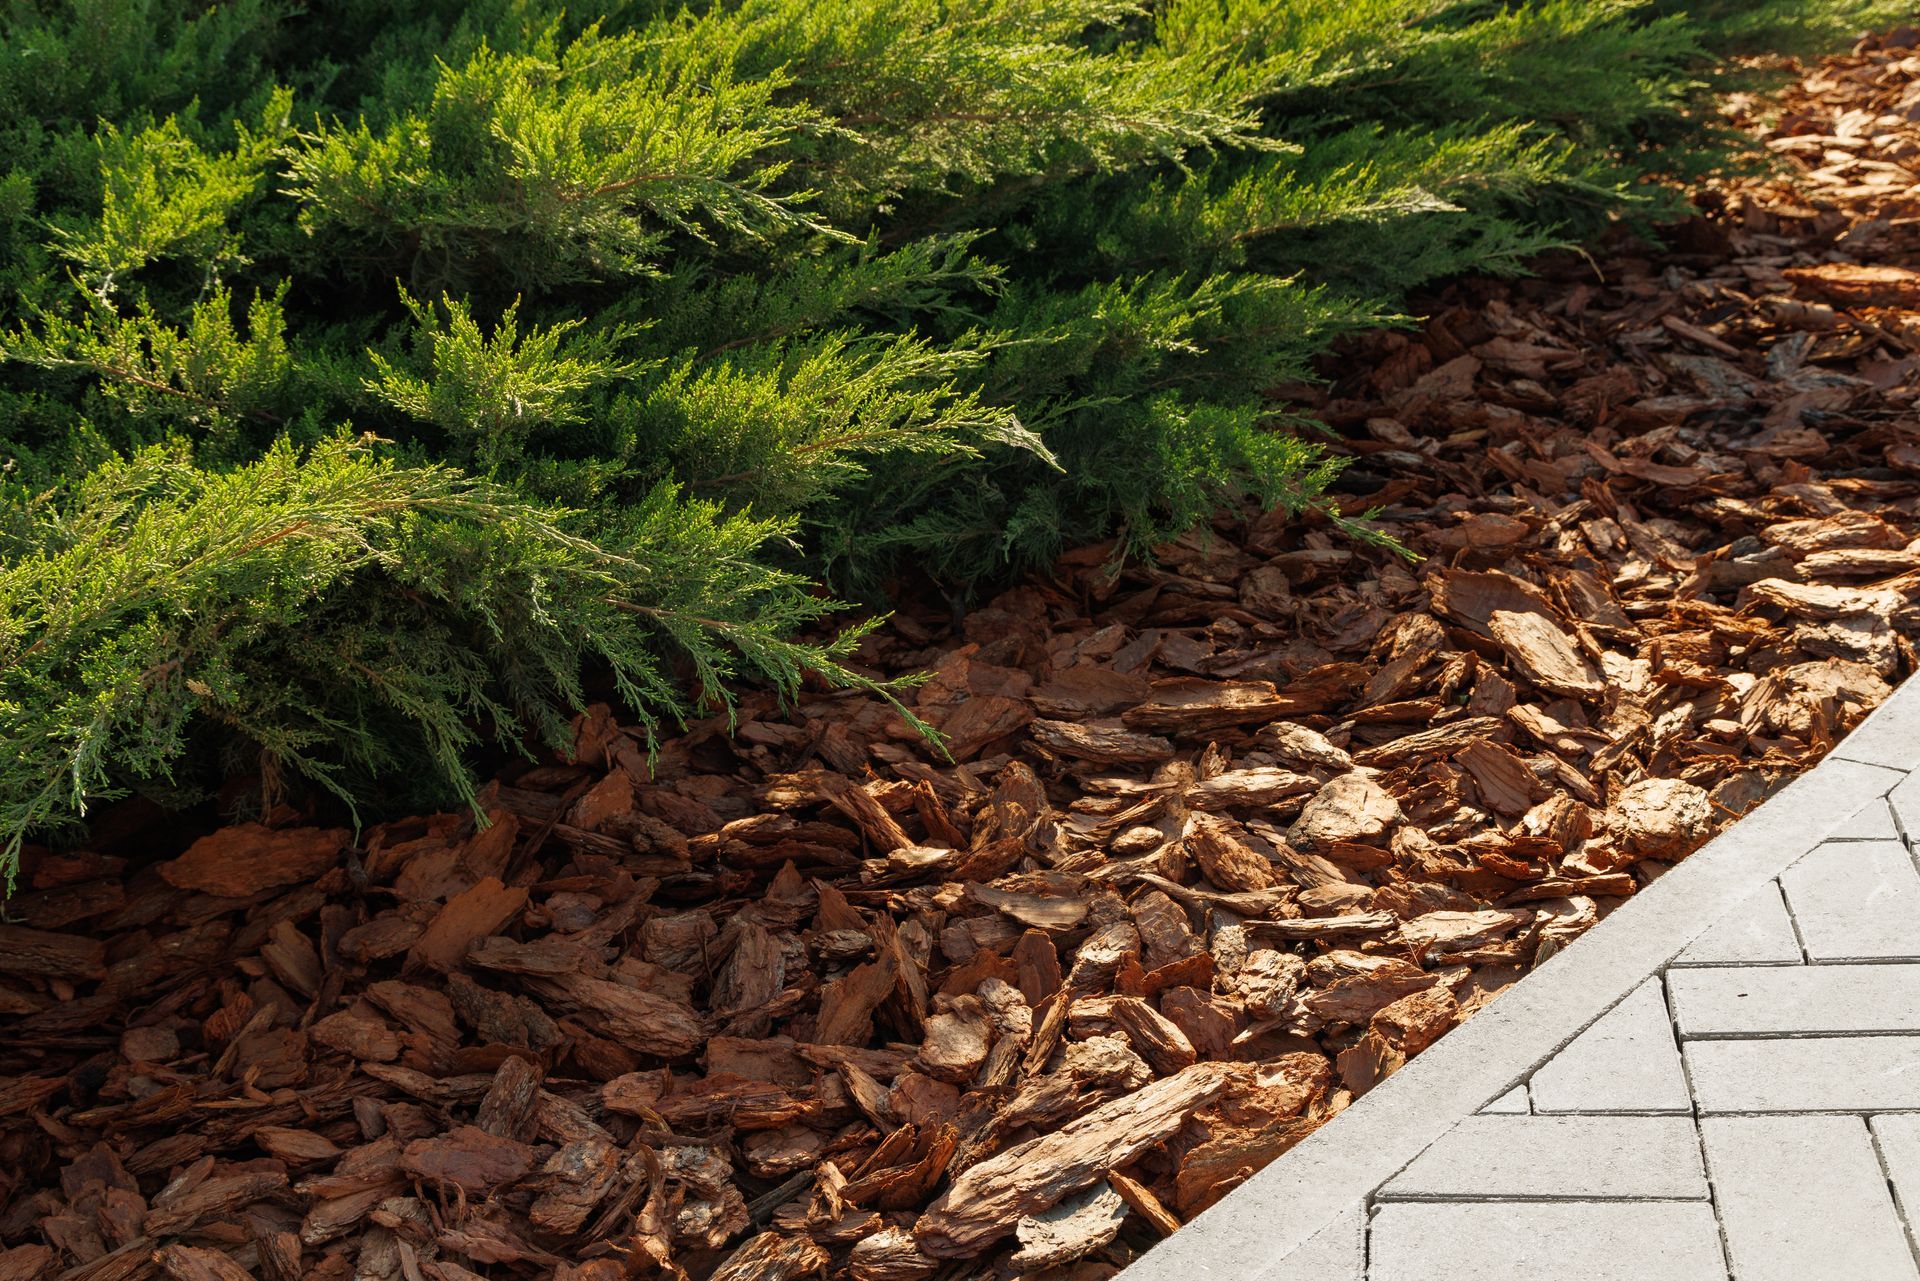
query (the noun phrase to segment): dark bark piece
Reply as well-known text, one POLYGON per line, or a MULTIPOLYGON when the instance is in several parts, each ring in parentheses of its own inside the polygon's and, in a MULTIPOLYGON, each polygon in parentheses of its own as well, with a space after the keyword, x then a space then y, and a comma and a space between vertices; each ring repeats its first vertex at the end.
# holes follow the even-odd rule
POLYGON ((70 979, 98 979, 106 974, 106 947, 100 940, 79 935, 51 932, 10 925, 0 925, 0 972, 28 976, 70 979))
POLYGON ((622 1166, 620 1150, 607 1140, 595 1137, 568 1142, 550 1156, 530 1183, 541 1190, 527 1212, 530 1224, 539 1231, 554 1235, 569 1235, 579 1231, 617 1184, 622 1166))
POLYGON ((362 1013, 351 1010, 344 1010, 328 1016, 313 1025, 309 1038, 316 1044, 365 1060, 389 1062, 398 1057, 402 1047, 401 1038, 386 1022, 369 1012, 362 1013))
POLYGON ((860 1045, 867 1041, 872 1031, 871 1016, 894 992, 899 983, 898 961, 889 951, 871 962, 858 966, 844 978, 827 984, 822 992, 815 1039, 826 1044, 860 1045))
POLYGON ((350 835, 345 829, 294 828, 274 830, 252 822, 223 828, 195 842, 181 857, 159 865, 159 873, 168 883, 181 888, 231 898, 244 898, 278 886, 307 883, 335 864, 350 835))
POLYGON ((522 1178, 532 1167, 531 1150, 523 1143, 491 1134, 475 1125, 462 1125, 437 1138, 415 1140, 404 1148, 398 1165, 406 1173, 431 1182, 451 1184, 471 1196, 483 1196, 497 1186, 522 1178))
POLYGON ((280 1171, 260 1171, 205 1179, 195 1183, 184 1183, 184 1176, 155 1195, 143 1229, 147 1236, 157 1237, 183 1233, 209 1220, 230 1215, 234 1211, 286 1186, 288 1178, 280 1171))
POLYGON ((614 982, 576 974, 537 980, 537 989, 570 1005, 588 1025, 642 1054, 670 1059, 692 1055, 704 1044, 707 1035, 696 1010, 683 1002, 614 982))
POLYGON ((936 1124, 923 1129, 910 1122, 890 1134, 860 1170, 860 1177, 848 1182, 842 1194, 848 1202, 888 1210, 908 1209, 925 1203, 951 1162, 957 1147, 957 1131, 953 1124, 936 1124))
POLYGON ((324 1135, 314 1131, 281 1126, 261 1126, 254 1131, 254 1140, 269 1154, 293 1165, 308 1165, 334 1161, 340 1154, 340 1148, 324 1135))
POLYGON ((971 697, 937 720, 938 727, 948 740, 948 747, 956 760, 969 760, 978 755, 985 747, 1022 729, 1034 719, 1034 710, 1025 700, 994 695, 971 697))
POLYGON ((39 1244, 27 1244, 0 1251, 0 1281, 38 1281, 54 1274, 55 1254, 49 1247, 39 1244))
POLYGON ((228 1255, 211 1249, 177 1243, 163 1246, 152 1257, 170 1281, 252 1281, 251 1275, 228 1255))
POLYGON ((771 1015, 767 1013, 751 1014, 763 1010, 783 988, 786 976, 784 958, 779 942, 770 931, 755 923, 745 922, 735 928, 733 950, 717 976, 712 990, 711 1001, 715 1017, 751 1015, 734 1029, 739 1034, 764 1035, 771 1025, 771 1015))
POLYGON ((488 876, 445 902, 411 949, 408 956, 408 966, 447 971, 462 963, 471 944, 484 937, 496 934, 525 907, 528 892, 523 888, 505 886, 496 878, 488 876))
POLYGON ((534 1062, 517 1055, 508 1055, 502 1061, 486 1094, 475 1113, 474 1124, 491 1135, 524 1143, 532 1139, 536 1129, 541 1086, 544 1074, 534 1062))

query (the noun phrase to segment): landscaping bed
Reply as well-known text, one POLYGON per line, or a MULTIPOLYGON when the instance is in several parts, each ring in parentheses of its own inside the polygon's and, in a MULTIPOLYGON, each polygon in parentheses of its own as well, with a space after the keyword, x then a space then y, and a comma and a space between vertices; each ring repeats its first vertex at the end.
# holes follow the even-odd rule
POLYGON ((1423 303, 1421 328, 1354 339, 1302 398, 1345 437, 1347 504, 1417 554, 1415 563, 1281 514, 1223 518, 1114 578, 1102 545, 964 615, 910 604, 854 656, 870 674, 933 673, 907 700, 949 743, 945 760, 880 696, 816 691, 786 713, 761 694, 659 749, 599 708, 576 723, 574 757, 509 771, 481 792, 487 827, 458 812, 389 822, 360 833, 297 821, 227 827, 156 863, 165 830, 120 837, 113 854, 28 852, 0 958, 0 1278, 629 1278, 1107 1276, 1333 1115, 1824 752, 1916 666, 1920 585, 1920 275, 1911 272, 1920 166, 1920 34, 1900 32, 1817 67, 1779 99, 1730 105, 1799 174, 1716 186, 1662 251, 1627 244, 1544 263, 1535 280, 1464 282, 1423 303))

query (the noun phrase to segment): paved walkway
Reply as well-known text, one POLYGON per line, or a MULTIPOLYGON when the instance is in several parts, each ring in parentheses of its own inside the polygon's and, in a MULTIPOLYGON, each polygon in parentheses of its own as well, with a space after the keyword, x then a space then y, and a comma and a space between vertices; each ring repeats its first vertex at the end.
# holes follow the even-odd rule
POLYGON ((1868 807, 1747 899, 1508 1093, 1457 1125, 1374 1192, 1366 1233, 1367 1281, 1441 1281, 1445 1278, 1634 1278, 1638 1281, 1842 1281, 1920 1281, 1906 1209, 1920 1210, 1920 876, 1905 832, 1920 833, 1920 774, 1868 807))
POLYGON ((1913 681, 1820 765, 1298 1147, 1128 1270, 1127 1281, 1920 1281, 1920 764, 1920 681, 1913 681))

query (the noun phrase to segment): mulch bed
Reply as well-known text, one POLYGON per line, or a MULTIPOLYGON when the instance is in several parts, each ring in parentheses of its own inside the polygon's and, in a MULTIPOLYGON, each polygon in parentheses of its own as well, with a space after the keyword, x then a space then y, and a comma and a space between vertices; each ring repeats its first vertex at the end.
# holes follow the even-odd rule
POLYGON ((1419 331, 1373 335, 1347 353, 1312 400, 1357 457, 1347 479, 1418 564, 1276 516, 1221 522, 1114 579, 1094 547, 960 620, 910 609, 862 653, 875 672, 932 671, 912 700, 953 744, 945 762, 879 699, 821 694, 787 715, 751 698, 736 736, 714 722, 647 753, 603 711, 581 719, 576 760, 519 769, 487 789, 491 826, 441 814, 350 832, 299 825, 226 827, 165 862, 38 852, 0 930, 0 1281, 561 1278, 1104 1277, 1218 1199, 1825 752, 1913 666, 1920 627, 1920 275, 1895 265, 1920 248, 1920 39, 1909 31, 1827 63, 1777 100, 1730 104, 1799 174, 1713 189, 1667 249, 1548 264, 1541 279, 1454 287, 1419 331))

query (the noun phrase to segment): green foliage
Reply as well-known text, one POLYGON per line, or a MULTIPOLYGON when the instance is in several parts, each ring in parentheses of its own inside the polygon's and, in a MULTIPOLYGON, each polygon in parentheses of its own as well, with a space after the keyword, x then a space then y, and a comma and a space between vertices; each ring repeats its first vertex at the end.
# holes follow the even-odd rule
POLYGON ((483 271, 512 288, 542 289, 651 271, 674 231, 698 240, 765 238, 783 230, 832 231, 806 215, 807 191, 771 191, 782 178, 781 144, 815 115, 775 100, 784 84, 777 73, 746 81, 707 57, 684 32, 659 39, 588 32, 558 53, 501 54, 483 45, 464 65, 444 68, 427 103, 376 132, 364 124, 326 126, 290 157, 288 174, 302 229, 317 241, 357 247, 365 268, 431 288, 469 285, 483 271))
POLYGON ((77 268, 79 282, 103 304, 112 296, 116 280, 162 258, 178 258, 201 266, 210 278, 239 259, 240 238, 229 228, 232 219, 259 186, 283 135, 292 95, 280 89, 271 95, 259 133, 236 121, 237 144, 230 152, 210 152, 193 143, 174 116, 127 136, 110 123, 104 123, 94 140, 100 152, 101 208, 98 217, 68 232, 55 223, 56 251, 77 268))
POLYGON ((364 384, 373 398, 410 417, 438 427, 444 436, 443 454, 453 461, 494 475, 522 458, 530 436, 582 423, 586 416, 585 394, 634 371, 613 353, 629 335, 618 328, 580 334, 584 321, 572 320, 519 333, 518 300, 506 309, 490 335, 483 333, 465 300, 443 296, 441 315, 402 292, 402 299, 419 326, 415 346, 420 373, 409 372, 376 351, 368 353, 375 373, 364 384))
POLYGON ((202 9, 143 0, 41 0, 0 11, 0 725, 21 750, 0 772, 0 839, 17 844, 130 787, 181 795, 229 764, 275 787, 302 782, 374 803, 397 775, 465 794, 476 736, 555 741, 589 688, 613 688, 653 725, 715 702, 736 675, 793 689, 807 671, 844 684, 850 633, 824 645, 797 642, 830 608, 816 583, 877 597, 911 574, 966 593, 1103 538, 1131 557, 1241 498, 1323 514, 1335 468, 1281 395, 1341 333, 1395 320, 1409 290, 1461 271, 1519 272, 1530 255, 1622 216, 1665 208, 1643 174, 1721 163, 1693 111, 1716 50, 1789 33, 1827 38, 1879 0, 1715 5, 1645 0, 616 0, 578 12, 549 1, 244 0, 202 9))
POLYGON ((365 444, 338 437, 307 454, 278 443, 259 460, 223 473, 194 467, 183 451, 154 447, 102 466, 32 516, 0 574, 0 729, 12 748, 0 768, 0 856, 10 863, 24 835, 78 818, 90 801, 119 794, 127 779, 204 782, 207 734, 237 734, 253 745, 265 780, 291 770, 351 801, 384 778, 428 768, 464 791, 467 753, 484 725, 509 744, 529 730, 554 747, 567 743, 567 711, 585 700, 584 674, 606 674, 648 728, 681 715, 689 682, 700 698, 725 704, 729 680, 751 675, 791 692, 810 670, 845 684, 867 684, 840 664, 861 629, 816 647, 788 639, 831 609, 797 578, 762 564, 759 550, 783 528, 683 500, 665 485, 609 523, 598 542, 569 531, 567 512, 531 504, 446 466, 402 467, 375 458, 365 444))

